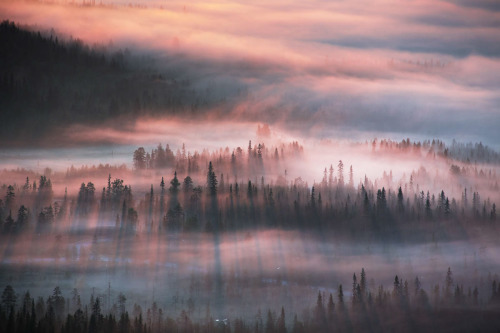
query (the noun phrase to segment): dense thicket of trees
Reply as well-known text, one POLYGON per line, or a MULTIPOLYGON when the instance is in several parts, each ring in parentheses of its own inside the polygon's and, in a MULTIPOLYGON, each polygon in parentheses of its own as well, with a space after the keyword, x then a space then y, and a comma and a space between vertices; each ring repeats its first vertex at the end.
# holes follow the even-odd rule
POLYGON ((353 273, 351 297, 344 296, 344 288, 340 284, 334 292, 319 291, 310 295, 312 306, 304 308, 301 314, 287 312, 286 304, 277 309, 257 310, 253 320, 241 318, 215 318, 207 306, 202 318, 193 315, 198 305, 191 297, 175 318, 167 315, 166 311, 154 303, 144 309, 139 305, 127 306, 127 298, 122 292, 105 307, 103 296, 92 294, 88 303, 81 300, 79 291, 75 288, 65 298, 60 287, 55 287, 51 295, 46 298, 33 298, 28 291, 20 295, 8 284, 2 292, 0 310, 0 331, 5 332, 151 332, 258 332, 266 333, 303 332, 401 331, 422 331, 431 330, 456 332, 492 330, 500 328, 500 286, 495 279, 491 283, 491 292, 481 298, 477 287, 466 287, 454 281, 452 271, 448 268, 442 285, 437 280, 430 290, 425 290, 417 277, 410 282, 396 274, 390 288, 381 285, 377 288, 369 287, 367 273, 362 268, 359 280, 353 273))

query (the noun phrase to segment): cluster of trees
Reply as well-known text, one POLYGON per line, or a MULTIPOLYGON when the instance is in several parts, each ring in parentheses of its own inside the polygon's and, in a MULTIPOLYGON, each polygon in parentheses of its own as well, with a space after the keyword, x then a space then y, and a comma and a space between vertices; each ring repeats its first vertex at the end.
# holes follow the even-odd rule
POLYGON ((342 284, 337 287, 335 292, 318 291, 317 295, 310 295, 311 300, 317 297, 311 306, 304 305, 301 315, 293 312, 287 314, 286 307, 282 305, 278 312, 269 308, 264 313, 258 308, 256 315, 233 318, 217 318, 212 315, 209 305, 205 308, 204 315, 195 315, 197 303, 190 298, 176 316, 171 316, 155 302, 145 310, 135 302, 130 313, 127 304, 127 298, 123 293, 119 293, 114 301, 103 299, 110 297, 92 294, 88 303, 82 302, 79 291, 75 288, 71 292, 69 297, 65 298, 60 288, 56 286, 50 296, 33 298, 28 290, 20 298, 10 284, 4 288, 1 298, 0 315, 0 330, 4 332, 153 332, 257 332, 268 333, 337 331, 342 332, 370 330, 375 331, 399 330, 404 331, 413 330, 418 331, 439 327, 448 331, 488 330, 499 327, 500 288, 496 280, 492 281, 490 294, 481 299, 477 287, 470 288, 465 293, 463 285, 454 282, 453 275, 449 267, 443 285, 435 284, 430 292, 425 291, 417 276, 412 284, 396 275, 391 287, 387 288, 381 285, 375 290, 371 290, 366 272, 362 268, 359 280, 354 272, 353 277, 351 296, 345 296, 342 284))
POLYGON ((174 169, 181 174, 186 174, 195 175, 207 170, 202 166, 207 166, 210 161, 213 161, 215 167, 228 176, 235 177, 246 175, 250 177, 258 176, 278 170, 280 166, 280 162, 290 157, 300 157, 303 153, 304 149, 298 142, 294 141, 288 144, 282 144, 278 146, 268 147, 263 143, 253 144, 250 140, 246 152, 241 147, 237 147, 231 151, 228 147, 211 152, 205 149, 201 152, 196 151, 193 153, 187 151, 184 143, 181 149, 178 149, 174 152, 167 143, 165 149, 161 143, 149 153, 141 146, 133 152, 133 162, 135 169, 139 170, 150 169, 163 169, 167 168, 174 169))
POLYGON ((54 216, 61 214, 61 207, 59 202, 53 202, 53 198, 52 183, 50 179, 45 176, 40 176, 38 186, 36 181, 31 183, 29 177, 26 177, 26 182, 21 186, 5 185, 1 187, 6 190, 6 194, 4 200, 0 199, 0 217, 4 222, 1 229, 5 232, 18 232, 31 226, 33 221, 32 212, 38 212, 37 221, 40 226, 48 225, 54 222, 54 216))
POLYGON ((70 179, 80 178, 87 177, 99 177, 104 174, 114 174, 127 173, 128 169, 125 164, 118 165, 102 164, 96 165, 89 166, 85 165, 78 168, 72 165, 66 170, 64 177, 69 180, 70 179))
POLYGON ((371 145, 373 151, 397 151, 417 153, 432 157, 438 156, 455 160, 466 163, 492 163, 496 164, 500 163, 500 154, 491 148, 481 143, 460 143, 455 140, 453 140, 451 145, 447 145, 441 140, 437 139, 412 142, 408 137, 400 142, 385 139, 379 140, 375 139, 364 144, 371 145))

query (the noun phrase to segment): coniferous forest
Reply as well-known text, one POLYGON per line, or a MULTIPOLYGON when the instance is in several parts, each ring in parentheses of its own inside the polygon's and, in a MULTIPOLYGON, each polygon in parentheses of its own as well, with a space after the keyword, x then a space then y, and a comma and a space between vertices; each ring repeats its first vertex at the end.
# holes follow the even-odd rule
POLYGON ((104 1, 0 1, 0 332, 430 332, 495 332, 500 330, 500 217, 496 216, 500 195, 500 169, 498 97, 500 86, 493 74, 500 67, 500 52, 495 48, 498 12, 493 4, 429 1, 438 14, 419 4, 410 4, 401 12, 384 3, 369 11, 348 3, 270 5, 221 2, 189 3, 149 1, 131 3, 104 1), (395 21, 402 31, 391 31, 395 21), (463 40, 452 38, 459 30, 463 40))

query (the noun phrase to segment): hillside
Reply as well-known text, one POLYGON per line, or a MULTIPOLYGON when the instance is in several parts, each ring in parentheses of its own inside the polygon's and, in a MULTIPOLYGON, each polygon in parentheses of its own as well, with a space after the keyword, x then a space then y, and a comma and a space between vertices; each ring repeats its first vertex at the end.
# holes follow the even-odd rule
POLYGON ((47 36, 7 21, 0 23, 0 114, 0 142, 2 146, 19 145, 23 143, 40 144, 45 136, 51 132, 70 124, 100 124, 111 119, 116 126, 116 119, 123 121, 143 115, 173 113, 192 108, 198 98, 185 79, 178 80, 165 74, 146 69, 146 65, 133 58, 127 50, 110 51, 103 47, 96 46, 90 47, 77 39, 61 40, 53 35, 47 36))

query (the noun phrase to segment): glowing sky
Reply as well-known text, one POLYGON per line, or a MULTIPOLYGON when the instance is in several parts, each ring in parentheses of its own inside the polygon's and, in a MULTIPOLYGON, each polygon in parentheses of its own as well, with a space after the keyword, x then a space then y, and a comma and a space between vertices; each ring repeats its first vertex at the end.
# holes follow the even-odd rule
POLYGON ((84 7, 80 5, 10 1, 0 1, 0 17, 48 31, 51 27, 59 34, 80 38, 89 43, 112 44, 116 47, 127 47, 134 52, 152 52, 157 58, 155 65, 166 70, 174 69, 192 82, 195 88, 226 98, 227 103, 210 111, 218 118, 267 122, 318 137, 388 137, 439 138, 481 141, 498 148, 500 140, 500 2, 494 0, 422 1, 391 0, 387 1, 216 1, 186 2, 154 1, 136 1, 132 7, 123 5, 131 1, 102 1, 106 6, 84 7))

